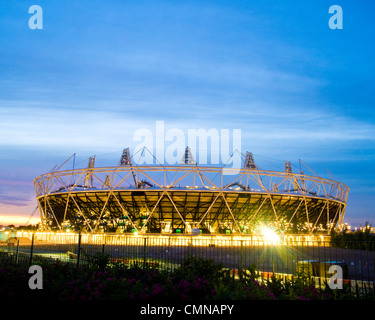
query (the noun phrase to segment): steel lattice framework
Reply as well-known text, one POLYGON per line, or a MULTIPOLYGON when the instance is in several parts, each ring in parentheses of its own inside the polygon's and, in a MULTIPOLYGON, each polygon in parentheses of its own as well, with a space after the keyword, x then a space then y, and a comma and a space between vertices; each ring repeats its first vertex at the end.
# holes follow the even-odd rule
POLYGON ((262 223, 275 226, 285 233, 300 233, 329 232, 334 227, 343 222, 349 188, 341 183, 316 176, 293 173, 289 170, 282 172, 261 170, 254 165, 248 165, 240 170, 198 166, 194 164, 185 164, 178 166, 134 166, 123 157, 122 162, 119 166, 94 168, 94 158, 90 158, 88 167, 83 169, 53 171, 35 178, 34 183, 41 220, 45 228, 53 230, 64 230, 69 227, 90 232, 120 232, 177 233, 187 233, 194 229, 201 229, 203 233, 224 233, 247 234, 253 232, 258 224, 262 223))

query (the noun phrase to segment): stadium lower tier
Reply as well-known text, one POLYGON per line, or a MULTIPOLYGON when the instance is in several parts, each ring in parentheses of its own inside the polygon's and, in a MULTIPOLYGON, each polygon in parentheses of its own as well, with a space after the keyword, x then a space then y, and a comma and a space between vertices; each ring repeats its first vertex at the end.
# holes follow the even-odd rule
POLYGON ((194 232, 217 234, 253 234, 260 225, 266 225, 284 233, 329 233, 332 227, 343 220, 346 204, 337 200, 311 196, 262 192, 247 192, 217 191, 207 192, 188 190, 184 191, 164 190, 89 190, 54 193, 37 197, 37 199, 43 226, 48 230, 63 231, 69 229, 77 231, 93 232, 179 233, 184 234, 194 232))

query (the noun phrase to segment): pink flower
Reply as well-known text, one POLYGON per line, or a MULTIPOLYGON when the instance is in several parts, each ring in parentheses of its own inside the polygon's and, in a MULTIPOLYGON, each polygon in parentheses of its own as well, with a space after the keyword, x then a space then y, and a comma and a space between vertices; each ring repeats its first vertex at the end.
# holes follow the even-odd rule
POLYGON ((178 288, 180 288, 184 290, 185 291, 189 291, 190 289, 190 283, 186 280, 181 280, 178 286, 178 288))
POLYGON ((159 283, 155 285, 152 290, 152 295, 157 295, 161 293, 162 291, 163 293, 163 288, 161 284, 159 283))
POLYGON ((139 296, 140 299, 148 299, 150 296, 146 293, 142 292, 139 296))

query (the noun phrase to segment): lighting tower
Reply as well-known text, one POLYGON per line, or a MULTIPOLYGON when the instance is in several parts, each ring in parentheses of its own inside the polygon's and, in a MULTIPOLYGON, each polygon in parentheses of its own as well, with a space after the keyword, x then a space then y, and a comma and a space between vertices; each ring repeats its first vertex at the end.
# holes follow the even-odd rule
POLYGON ((292 173, 292 167, 291 162, 285 161, 285 172, 288 173, 292 173))
POLYGON ((196 163, 192 155, 190 148, 187 146, 185 149, 185 151, 183 159, 181 160, 181 164, 196 164, 196 163))
POLYGON ((244 164, 244 168, 257 169, 258 169, 255 163, 254 159, 253 154, 247 151, 246 154, 246 156, 244 164))
POLYGON ((123 166, 127 165, 132 166, 131 158, 129 148, 125 148, 127 149, 124 149, 119 163, 119 166, 123 166))
POLYGON ((127 165, 131 167, 131 169, 134 181, 135 186, 138 188, 138 185, 135 173, 133 169, 132 164, 130 152, 129 148, 125 148, 127 149, 124 149, 120 159, 119 166, 127 166, 127 165))
POLYGON ((105 178, 105 180, 102 186, 102 188, 106 187, 111 188, 111 179, 110 174, 107 174, 105 178))
POLYGON ((85 184, 84 184, 86 188, 92 188, 93 184, 93 180, 92 176, 91 171, 90 169, 94 168, 95 162, 95 154, 93 157, 89 157, 88 165, 87 168, 87 172, 85 178, 85 184))

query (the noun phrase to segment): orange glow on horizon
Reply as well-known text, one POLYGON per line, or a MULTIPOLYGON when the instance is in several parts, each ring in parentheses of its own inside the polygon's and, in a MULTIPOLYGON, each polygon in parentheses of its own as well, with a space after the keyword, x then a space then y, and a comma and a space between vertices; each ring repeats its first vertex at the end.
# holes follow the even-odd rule
POLYGON ((40 218, 35 201, 36 200, 30 200, 28 205, 21 206, 8 204, 0 204, 0 225, 4 226, 11 225, 17 226, 21 226, 33 224, 40 223, 40 218))
POLYGON ((26 225, 27 221, 28 223, 28 225, 40 223, 40 219, 39 216, 33 217, 31 219, 29 216, 13 215, 6 215, 0 214, 0 225, 6 226, 10 225, 19 226, 26 225))

